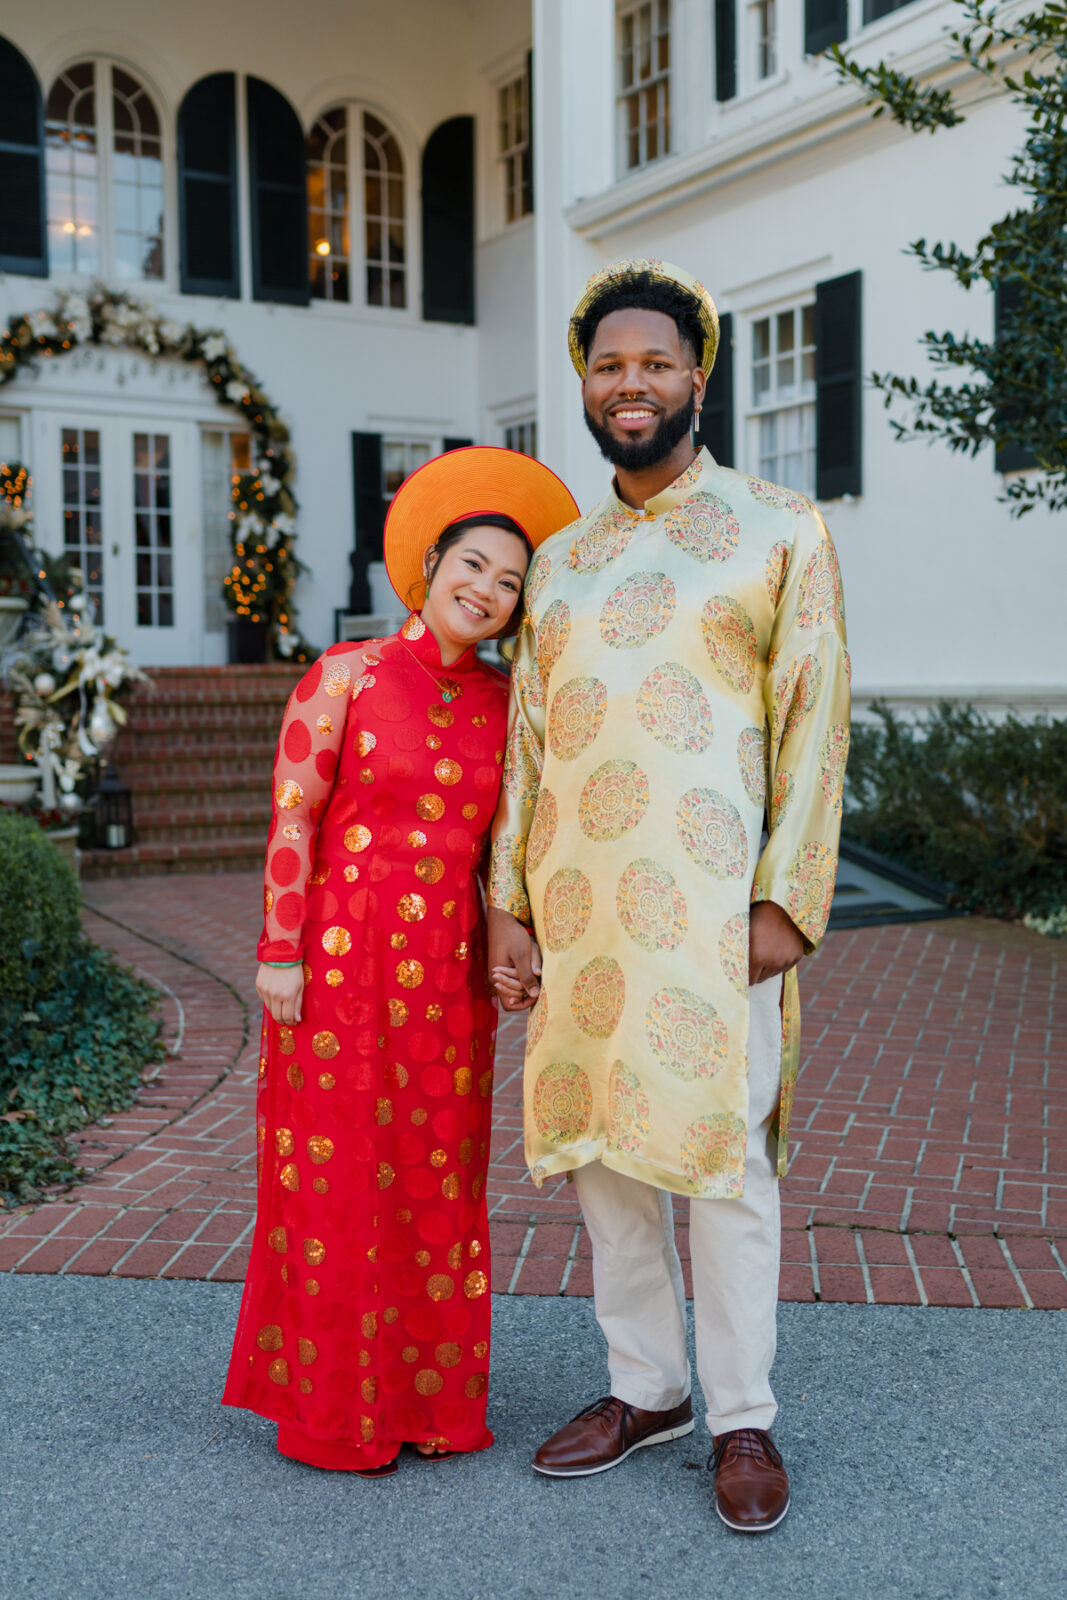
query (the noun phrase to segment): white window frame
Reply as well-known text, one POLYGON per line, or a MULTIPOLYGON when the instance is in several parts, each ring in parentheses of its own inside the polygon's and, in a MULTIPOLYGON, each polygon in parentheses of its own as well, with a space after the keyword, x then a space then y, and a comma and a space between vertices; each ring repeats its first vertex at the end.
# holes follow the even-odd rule
POLYGON ((782 484, 814 498, 816 472, 814 294, 810 293, 750 311, 744 320, 744 383, 745 405, 744 457, 748 474, 782 484), (779 442, 772 464, 768 464, 762 435, 767 418, 781 419, 799 412, 801 451, 784 449, 779 442), (779 389, 779 362, 789 358, 779 354, 780 317, 792 316, 794 344, 791 352, 796 380, 795 393, 779 389), (755 371, 757 364, 755 344, 757 328, 763 323, 769 324, 768 367, 769 389, 762 394, 758 392, 755 371), (804 454, 802 470, 796 474, 782 468, 783 457, 804 454), (804 343, 805 321, 810 327, 811 343, 804 343), (809 357, 810 377, 804 377, 805 357, 809 357))
POLYGON ((113 57, 86 52, 59 66, 44 86, 46 217, 46 234, 51 229, 51 200, 48 167, 47 103, 55 83, 73 68, 90 64, 94 71, 97 206, 97 265, 91 269, 53 267, 49 242, 49 276, 53 281, 81 283, 103 278, 121 287, 153 288, 159 290, 173 286, 174 266, 177 256, 172 164, 173 154, 169 113, 162 96, 143 71, 113 57), (158 118, 162 188, 161 274, 153 277, 124 277, 117 271, 115 184, 115 134, 112 75, 113 67, 135 80, 150 100, 158 118))
POLYGON ((528 102, 528 76, 524 59, 521 69, 510 73, 494 85, 496 168, 495 185, 501 226, 509 230, 533 215, 533 152, 531 148, 531 108, 528 102), (513 124, 516 114, 514 102, 510 100, 506 119, 502 103, 505 96, 514 96, 517 90, 521 93, 521 138, 507 142, 504 129, 505 119, 513 124), (530 164, 529 207, 524 209, 523 157, 528 155, 530 164), (513 189, 516 195, 516 208, 513 215, 509 215, 509 204, 513 189), (513 174, 518 174, 513 186, 513 174))
POLYGON ((614 62, 617 128, 617 167, 620 178, 644 170, 673 152, 673 94, 675 22, 671 0, 621 0, 616 9, 614 62), (649 74, 635 77, 631 85, 624 84, 624 64, 627 23, 633 29, 640 28, 647 17, 650 26, 651 56, 656 56, 656 41, 666 34, 668 63, 663 69, 653 60, 649 74), (637 126, 638 160, 630 161, 630 106, 636 99, 640 118, 637 126), (647 97, 654 90, 660 111, 655 121, 644 120, 647 97), (661 130, 660 145, 652 156, 648 156, 648 129, 654 126, 661 130), (659 26, 665 17, 666 27, 659 26))
POLYGON ((744 48, 746 59, 743 80, 755 88, 775 80, 780 74, 781 52, 780 8, 778 0, 744 0, 744 48))
MULTIPOLYGON (((332 100, 311 118, 309 132, 329 113, 343 109, 346 115, 348 222, 349 245, 348 263, 349 295, 346 299, 311 296, 311 305, 396 319, 412 316, 418 290, 419 274, 415 248, 416 236, 413 208, 413 166, 411 154, 394 118, 367 101, 356 99, 332 100), (394 139, 402 160, 404 252, 403 271, 405 305, 373 304, 367 298, 367 259, 366 244, 367 216, 365 206, 364 115, 373 116, 394 139)), ((309 225, 309 255, 321 253, 316 250, 309 225)), ((310 196, 308 209, 310 225, 310 196)))

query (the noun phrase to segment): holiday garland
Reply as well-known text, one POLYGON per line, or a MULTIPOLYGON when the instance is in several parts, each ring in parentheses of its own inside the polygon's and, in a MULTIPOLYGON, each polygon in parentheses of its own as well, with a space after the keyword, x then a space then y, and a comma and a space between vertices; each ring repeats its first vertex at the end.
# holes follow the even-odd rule
POLYGON ((239 476, 233 484, 234 511, 230 512, 234 562, 224 581, 224 598, 238 617, 267 624, 270 652, 298 662, 315 654, 296 628, 291 597, 296 578, 304 569, 293 553, 297 504, 292 488, 295 466, 288 427, 252 373, 242 365, 223 333, 161 316, 152 303, 99 285, 87 294, 60 292, 51 309, 12 317, 0 338, 0 385, 14 380, 23 369, 86 345, 136 348, 149 355, 202 363, 219 404, 239 410, 251 435, 255 471, 239 476))

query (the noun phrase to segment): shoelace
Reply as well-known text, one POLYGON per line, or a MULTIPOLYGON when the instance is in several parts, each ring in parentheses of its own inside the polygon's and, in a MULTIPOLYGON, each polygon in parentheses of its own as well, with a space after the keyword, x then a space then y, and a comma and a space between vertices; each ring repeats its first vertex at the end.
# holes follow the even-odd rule
POLYGON ((733 1459, 742 1456, 762 1462, 769 1460, 775 1467, 782 1468, 782 1458, 766 1431, 752 1429, 740 1429, 727 1433, 720 1438, 708 1463, 709 1469, 716 1472, 728 1455, 733 1459))
POLYGON ((606 1415, 617 1407, 625 1408, 625 1403, 610 1395, 602 1398, 580 1412, 571 1420, 574 1421, 606 1415))

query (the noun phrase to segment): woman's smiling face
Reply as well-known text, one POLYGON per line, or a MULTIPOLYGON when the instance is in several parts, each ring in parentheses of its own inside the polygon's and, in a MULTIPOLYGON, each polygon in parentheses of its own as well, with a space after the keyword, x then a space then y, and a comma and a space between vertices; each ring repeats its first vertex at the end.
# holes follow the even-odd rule
POLYGON ((431 628, 443 652, 461 654, 473 644, 502 633, 521 598, 523 582, 529 559, 529 549, 520 535, 489 525, 475 525, 468 528, 439 556, 432 550, 427 557, 429 584, 422 610, 423 621, 431 628))

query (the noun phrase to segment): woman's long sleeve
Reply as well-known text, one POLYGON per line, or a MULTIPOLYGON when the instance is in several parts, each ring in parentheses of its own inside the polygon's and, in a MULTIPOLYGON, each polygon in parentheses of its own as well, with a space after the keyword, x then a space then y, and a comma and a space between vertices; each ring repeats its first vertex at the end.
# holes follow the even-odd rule
POLYGON ((764 689, 769 734, 767 808, 769 839, 757 867, 752 892, 753 901, 773 901, 787 912, 813 950, 821 940, 828 920, 836 873, 841 822, 843 781, 849 741, 850 679, 841 582, 835 549, 821 516, 813 509, 800 519, 775 617, 769 670, 764 689))
POLYGON ((286 707, 273 768, 273 812, 268 837, 264 882, 264 925, 257 952, 260 962, 297 962, 303 954, 307 880, 312 871, 319 822, 329 799, 344 737, 353 684, 363 668, 360 647, 346 644, 331 647, 312 665, 297 686, 286 707))

